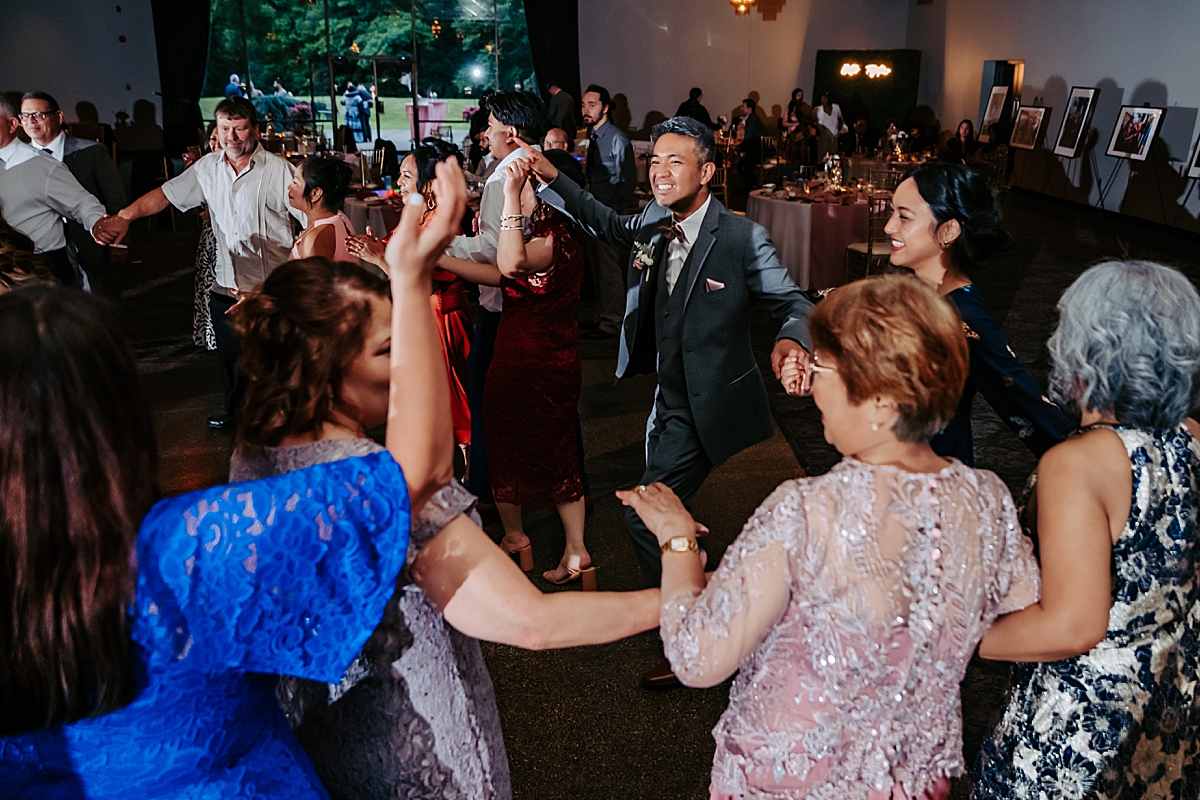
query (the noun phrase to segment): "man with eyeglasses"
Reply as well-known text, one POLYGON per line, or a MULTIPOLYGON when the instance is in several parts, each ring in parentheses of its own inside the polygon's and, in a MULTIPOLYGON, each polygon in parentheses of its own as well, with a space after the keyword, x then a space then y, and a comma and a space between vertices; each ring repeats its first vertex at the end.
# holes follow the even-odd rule
POLYGON ((42 255, 45 264, 57 279, 69 285, 77 285, 76 275, 67 252, 67 241, 62 221, 65 217, 78 223, 99 240, 106 239, 112 218, 106 216, 104 207, 75 178, 67 167, 49 155, 17 138, 20 121, 17 105, 4 94, 0 94, 0 213, 8 224, 31 239, 36 252, 42 255))
MULTIPOLYGON (((56 100, 47 93, 36 91, 27 93, 22 97, 20 119, 34 146, 66 165, 78 182, 105 207, 107 214, 114 215, 127 205, 128 198, 116 168, 106 148, 98 142, 77 139, 63 129, 63 114, 56 100)), ((115 259, 111 258, 109 249, 97 243, 86 229, 73 220, 67 220, 67 253, 77 276, 90 291, 114 301, 120 299, 120 271, 115 259)))

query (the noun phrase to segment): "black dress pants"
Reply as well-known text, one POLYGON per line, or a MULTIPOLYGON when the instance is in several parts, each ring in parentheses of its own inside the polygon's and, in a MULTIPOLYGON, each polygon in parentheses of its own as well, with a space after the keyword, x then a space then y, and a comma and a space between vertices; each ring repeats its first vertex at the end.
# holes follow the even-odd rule
MULTIPOLYGON (((640 483, 646 485, 659 481, 670 487, 685 504, 689 502, 713 468, 701 445, 689 408, 668 408, 662 398, 661 389, 656 401, 653 416, 649 422, 646 443, 646 467, 640 483)), ((651 533, 632 508, 626 508, 626 525, 647 587, 658 587, 661 582, 661 550, 655 535, 651 533)))
POLYGON ((216 353, 221 374, 225 413, 234 417, 238 413, 246 387, 246 379, 237 366, 240 356, 240 338, 233 329, 226 313, 237 302, 234 298, 213 292, 209 296, 209 306, 214 328, 217 348, 216 353))

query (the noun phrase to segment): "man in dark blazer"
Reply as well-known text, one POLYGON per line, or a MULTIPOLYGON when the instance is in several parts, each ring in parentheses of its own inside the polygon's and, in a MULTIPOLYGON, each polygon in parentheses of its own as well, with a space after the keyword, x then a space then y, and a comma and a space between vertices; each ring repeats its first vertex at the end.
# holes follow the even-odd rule
MULTIPOLYGON (((558 179, 557 170, 540 154, 528 153, 534 173, 562 200, 564 208, 595 236, 632 251, 628 269, 627 307, 620 338, 617 379, 658 372, 655 404, 647 427, 646 467, 640 483, 664 482, 687 503, 712 469, 740 451, 772 436, 774 429, 765 384, 750 345, 750 314, 755 301, 765 304, 781 325, 771 360, 777 378, 784 359, 795 353, 806 364, 809 341, 806 318, 812 306, 780 264, 769 235, 761 225, 729 212, 707 188, 714 172, 715 143, 710 129, 692 118, 676 117, 654 127, 655 146, 648 174, 656 200, 635 216, 618 214, 566 179, 558 179)), ((647 586, 660 585, 661 552, 656 538, 631 509, 626 511, 626 522, 647 586)))
MULTIPOLYGON (((77 181, 104 206, 107 214, 114 215, 128 204, 128 199, 121 179, 106 148, 98 142, 78 139, 63 129, 63 115, 55 99, 45 92, 30 92, 23 96, 21 106, 22 123, 33 145, 65 164, 77 181)), ((88 285, 93 292, 114 301, 120 300, 120 269, 110 256, 109 248, 97 243, 90 232, 75 220, 67 220, 67 251, 77 274, 86 275, 88 285)))

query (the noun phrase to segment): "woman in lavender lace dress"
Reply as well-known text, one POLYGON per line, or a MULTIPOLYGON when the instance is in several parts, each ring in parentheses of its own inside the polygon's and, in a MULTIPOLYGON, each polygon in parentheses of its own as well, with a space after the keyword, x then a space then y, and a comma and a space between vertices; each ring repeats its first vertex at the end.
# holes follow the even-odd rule
POLYGON ((1040 585, 1030 543, 1020 532, 1010 494, 994 474, 936 456, 928 441, 953 414, 968 370, 967 344, 954 308, 914 278, 894 275, 857 282, 832 293, 811 315, 812 365, 803 377, 795 361, 786 365, 785 384, 793 393, 809 389, 822 412, 826 438, 846 457, 826 475, 783 483, 760 507, 728 550, 707 588, 697 560, 681 555, 695 548, 694 521, 670 490, 658 484, 621 494, 663 543, 662 637, 673 670, 687 686, 713 686, 737 672, 728 708, 714 731, 716 747, 711 787, 712 798, 825 798, 842 800, 947 797, 950 777, 963 773, 959 684, 974 648, 995 616, 1036 602, 1040 585))
MULTIPOLYGON (((477 638, 534 649, 604 643, 657 626, 659 591, 541 594, 481 528, 473 510, 475 498, 445 472, 447 483, 413 519, 408 560, 382 622, 338 685, 288 678, 280 682, 280 702, 332 798, 462 798, 472 800, 510 798, 509 772, 491 683, 477 638)), ((428 342, 394 338, 387 283, 356 265, 306 258, 284 264, 265 281, 260 293, 239 305, 235 313, 249 385, 241 418, 240 443, 230 474, 243 479, 274 475, 381 450, 365 433, 388 420, 389 381, 409 379, 390 362, 390 353, 420 346, 441 352, 428 303, 430 275, 424 275, 425 307, 396 309, 395 315, 420 314, 429 319, 428 342)), ((437 421, 444 449, 429 454, 438 460, 453 451, 447 381, 436 387, 443 414, 437 421)), ((409 432, 388 424, 388 441, 409 432)), ((395 261, 397 238, 393 237, 386 257, 395 261)), ((405 215, 400 224, 416 226, 417 215, 405 215)), ((415 193, 408 202, 420 206, 425 198, 415 193)))

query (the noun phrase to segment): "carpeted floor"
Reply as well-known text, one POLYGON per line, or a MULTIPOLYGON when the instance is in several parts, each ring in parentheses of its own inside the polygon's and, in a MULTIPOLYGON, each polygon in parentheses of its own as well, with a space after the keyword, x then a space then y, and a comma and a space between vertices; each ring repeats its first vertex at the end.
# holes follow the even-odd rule
MULTIPOLYGON (((713 743, 709 732, 726 704, 727 687, 650 693, 638 688, 637 678, 662 653, 656 635, 649 633, 613 645, 535 654, 497 645, 483 646, 497 692, 516 800, 552 800, 559 798, 706 798, 713 743)), ((206 429, 203 419, 219 404, 218 377, 212 357, 189 344, 195 231, 146 231, 139 227, 132 236, 133 261, 126 270, 125 323, 136 349, 144 387, 154 410, 160 442, 164 492, 175 493, 223 481, 233 443, 231 435, 206 429)), ((1014 245, 975 279, 1011 344, 1043 384, 1047 367, 1044 344, 1055 324, 1058 294, 1089 264, 1106 257, 1150 258, 1177 264, 1198 283, 1197 237, 1025 193, 1004 197, 1014 245)), ((641 475, 644 425, 653 393, 653 378, 644 377, 614 385, 615 342, 583 342, 584 388, 581 404, 588 472, 597 506, 587 525, 587 541, 598 567, 600 589, 637 589, 639 575, 612 490, 634 484, 641 475)), ((738 455, 712 474, 693 503, 694 514, 714 530, 707 543, 714 564, 754 508, 782 479, 825 472, 839 457, 824 441, 819 418, 811 400, 786 397, 769 378, 778 430, 774 438, 738 455)), ((1036 461, 981 401, 973 412, 978 466, 995 470, 1016 493, 1036 461)), ((962 686, 968 762, 1001 701, 1008 668, 977 662, 962 686)), ((562 528, 552 511, 528 511, 525 525, 534 543, 536 567, 530 578, 545 591, 553 590, 539 575, 561 556, 562 528)), ((776 328, 764 312, 755 319, 754 343, 764 366, 776 328)), ((955 796, 965 796, 965 780, 955 786, 955 796)), ((493 519, 488 530, 498 537, 501 529, 493 519)))

